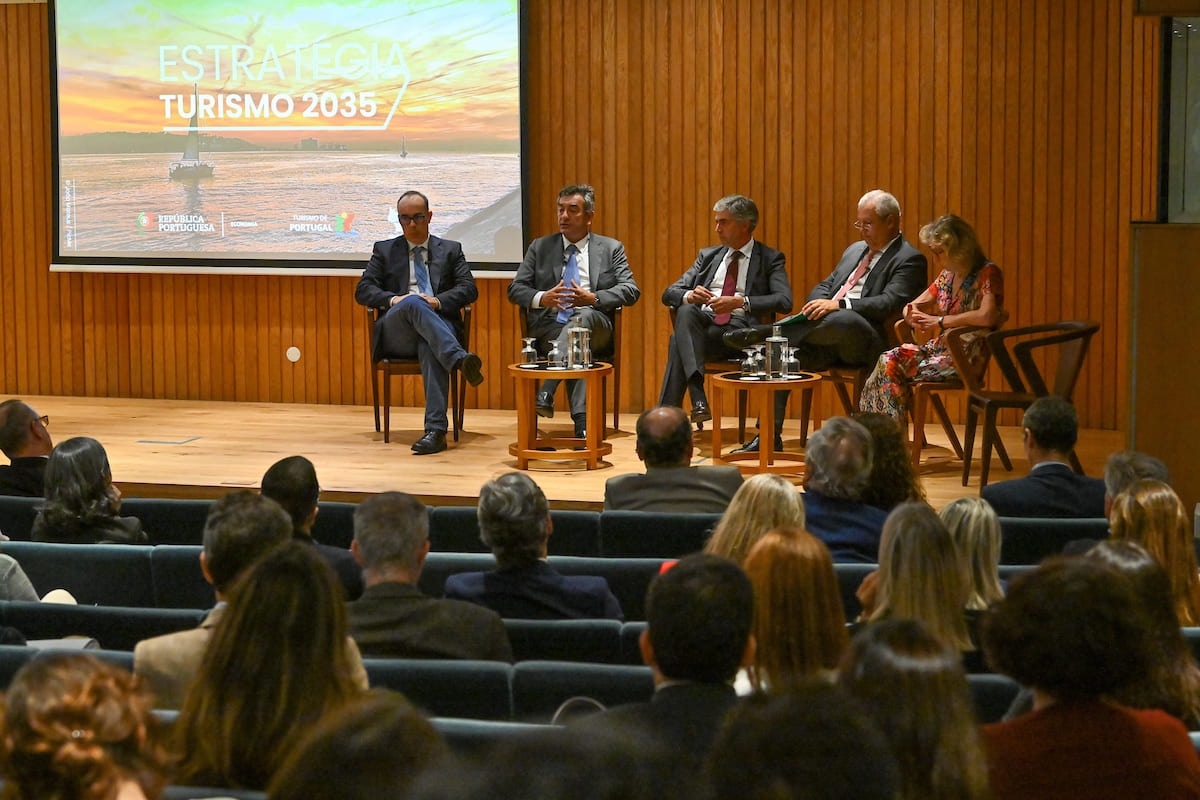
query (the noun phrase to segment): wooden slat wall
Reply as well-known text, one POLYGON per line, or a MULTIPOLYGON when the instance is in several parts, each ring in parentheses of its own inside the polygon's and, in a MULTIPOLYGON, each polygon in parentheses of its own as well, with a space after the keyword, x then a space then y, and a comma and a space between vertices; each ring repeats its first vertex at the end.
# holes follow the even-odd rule
MULTIPOLYGON (((855 233, 850 225, 858 195, 874 186, 892 190, 903 204, 908 236, 940 213, 955 211, 975 224, 991 257, 1004 268, 1013 326, 1061 318, 1093 318, 1103 322, 1077 396, 1084 425, 1116 429, 1125 416, 1127 360, 1121 328, 1126 312, 1129 221, 1154 217, 1159 21, 1134 16, 1135 0, 691 0, 530 0, 530 168, 534 235, 552 232, 554 193, 564 182, 591 181, 598 190, 595 230, 623 239, 645 298, 627 311, 623 407, 634 412, 657 401, 669 330, 659 295, 693 260, 697 248, 713 242, 710 206, 721 195, 738 190, 758 200, 762 214, 759 238, 785 251, 798 300, 827 273, 855 233)), ((369 403, 363 316, 351 298, 354 280, 327 278, 50 274, 51 208, 46 5, 2 5, 0 182, 0 392, 331 403, 369 403), (283 354, 293 343, 303 351, 294 365, 283 354)), ((512 387, 501 369, 520 349, 503 281, 482 281, 475 340, 490 378, 468 401, 488 407, 512 407, 512 387)), ((405 380, 399 403, 420 403, 418 380, 405 380)))

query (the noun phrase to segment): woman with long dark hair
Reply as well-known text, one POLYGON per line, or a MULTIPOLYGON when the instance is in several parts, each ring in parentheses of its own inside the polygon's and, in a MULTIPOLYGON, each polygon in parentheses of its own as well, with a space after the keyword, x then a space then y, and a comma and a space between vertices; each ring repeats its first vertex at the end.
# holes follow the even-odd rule
POLYGON ((113 484, 110 466, 103 446, 93 438, 75 437, 59 444, 48 458, 45 474, 45 501, 32 527, 32 538, 36 541, 71 543, 100 543, 143 544, 149 541, 137 517, 119 517, 120 492, 113 484))

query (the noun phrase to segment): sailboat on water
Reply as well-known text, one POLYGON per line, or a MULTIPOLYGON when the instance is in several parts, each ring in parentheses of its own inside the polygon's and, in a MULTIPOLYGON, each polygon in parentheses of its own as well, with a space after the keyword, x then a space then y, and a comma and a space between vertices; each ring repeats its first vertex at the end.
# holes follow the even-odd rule
POLYGON ((215 165, 209 161, 205 161, 200 158, 198 86, 194 85, 194 112, 191 119, 185 145, 185 149, 181 159, 171 163, 169 170, 169 178, 175 180, 189 180, 212 177, 214 172, 215 165))
POLYGON ((406 136, 402 136, 402 141, 400 155, 401 158, 406 158, 409 154, 406 145, 406 136))

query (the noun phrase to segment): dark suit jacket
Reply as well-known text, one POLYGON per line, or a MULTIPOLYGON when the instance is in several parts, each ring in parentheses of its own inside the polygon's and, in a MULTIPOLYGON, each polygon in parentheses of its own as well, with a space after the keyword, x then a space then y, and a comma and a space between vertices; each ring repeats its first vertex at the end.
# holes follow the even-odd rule
MULTIPOLYGON (((746 276, 745 293, 750 305, 750 312, 755 315, 767 313, 786 314, 791 310, 793 301, 784 254, 755 240, 746 276)), ((729 248, 720 245, 701 249, 693 265, 673 284, 662 293, 662 304, 673 308, 681 305, 687 292, 699 286, 707 286, 729 248)))
POLYGON ((32 541, 89 544, 93 543, 110 544, 150 544, 149 537, 143 529, 140 520, 135 517, 112 517, 101 519, 88 526, 71 530, 58 530, 49 528, 45 523, 43 515, 40 511, 34 521, 31 531, 32 541))
MULTIPOLYGON (((926 257, 901 235, 885 251, 868 275, 864 285, 861 298, 852 301, 852 309, 874 324, 881 334, 885 334, 883 327, 890 319, 902 311, 903 307, 921 294, 928 286, 926 257)), ((843 253, 838 264, 829 276, 815 286, 805 302, 816 299, 832 299, 868 252, 868 245, 862 240, 849 246, 843 253)))
POLYGON ((583 718, 576 726, 584 730, 590 729, 611 731, 619 734, 624 731, 644 733, 684 756, 687 760, 699 763, 704 759, 727 714, 737 703, 737 697, 731 685, 684 682, 659 686, 651 701, 618 706, 605 712, 583 718))
MULTIPOLYGON (((537 293, 551 289, 561 281, 565 261, 563 238, 560 232, 533 240, 507 292, 511 302, 528 310, 530 335, 549 326, 557 315, 557 309, 528 307, 537 293)), ((640 297, 641 291, 632 275, 622 243, 615 239, 594 233, 589 234, 588 252, 589 280, 591 290, 597 296, 593 307, 611 316, 615 308, 633 305, 640 297)))
POLYGON ((384 582, 367 587, 361 598, 347 605, 350 633, 364 657, 490 660, 512 662, 513 656, 502 620, 495 612, 472 603, 430 598, 413 585, 397 582, 384 582))
POLYGON ((816 490, 807 489, 803 495, 806 526, 807 530, 825 543, 835 563, 878 563, 880 542, 883 524, 889 513, 878 508, 866 504, 826 496, 816 490))
POLYGON ((40 456, 16 458, 12 460, 10 465, 0 465, 0 494, 15 496, 44 497, 44 475, 48 458, 40 456))
POLYGON ((563 576, 542 560, 529 567, 504 569, 488 572, 460 573, 447 578, 444 587, 445 598, 464 600, 488 607, 504 618, 535 619, 609 618, 623 621, 623 611, 604 578, 588 576, 563 576))
POLYGON ((357 600, 364 592, 364 583, 361 567, 351 552, 345 548, 322 544, 308 537, 297 537, 313 545, 320 556, 334 569, 345 592, 345 600, 357 600))
MULTIPOLYGON (((434 295, 441 304, 437 314, 449 320, 460 337, 463 327, 461 309, 478 298, 478 291, 460 243, 429 235, 426 263, 434 295)), ((356 288, 355 299, 361 305, 376 308, 387 308, 394 296, 407 294, 411 280, 408 242, 402 235, 393 239, 376 242, 369 262, 356 288)))
POLYGON ((604 509, 688 513, 723 513, 743 481, 740 470, 733 466, 689 466, 673 468, 647 468, 645 474, 632 473, 611 478, 606 481, 604 509))
POLYGON ((1103 480, 1075 474, 1068 465, 1055 463, 1035 468, 1026 477, 990 484, 982 489, 981 495, 1001 517, 1094 518, 1105 516, 1104 509, 1105 486, 1103 480))

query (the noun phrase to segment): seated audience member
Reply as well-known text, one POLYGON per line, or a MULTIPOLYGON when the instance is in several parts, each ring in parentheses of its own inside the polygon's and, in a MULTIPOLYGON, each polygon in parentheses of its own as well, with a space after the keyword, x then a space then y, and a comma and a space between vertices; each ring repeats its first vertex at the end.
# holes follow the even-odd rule
POLYGON ((1166 569, 1180 622, 1185 626, 1200 626, 1200 578, 1191 530, 1192 522, 1177 494, 1166 483, 1150 480, 1137 480, 1113 500, 1109 518, 1111 539, 1133 541, 1143 546, 1166 569))
POLYGON ((490 608, 504 618, 551 619, 570 618, 607 618, 624 620, 620 605, 603 577, 561 575, 546 562, 548 541, 552 528, 548 503, 543 492, 528 475, 513 471, 489 481, 481 488, 478 503, 478 518, 481 538, 497 558, 498 569, 490 572, 462 573, 448 577, 444 590, 445 598, 470 601, 490 608))
POLYGON ((889 415, 878 413, 858 413, 852 418, 867 429, 871 436, 873 454, 871 471, 862 495, 864 503, 889 512, 902 502, 925 502, 926 496, 919 476, 912 462, 904 431, 889 415))
POLYGON ((1111 568, 1087 559, 1053 559, 1013 581, 1005 599, 996 604, 983 619, 982 638, 989 665, 1034 690, 1033 712, 1009 721, 983 726, 982 737, 988 761, 991 791, 994 800, 1084 797, 1099 800, 1138 797, 1200 797, 1200 761, 1183 725, 1164 711, 1131 709, 1106 699, 1135 681, 1148 669, 1150 645, 1144 615, 1130 582, 1111 568))
POLYGON ((886 739, 853 699, 837 688, 819 682, 779 695, 757 695, 746 699, 732 712, 712 748, 706 770, 712 800, 895 800, 898 771, 886 739))
POLYGON ((16 601, 37 602, 39 598, 38 594, 18 562, 10 556, 0 553, 0 600, 7 601, 16 601))
POLYGON ((131 673, 83 653, 49 652, 30 660, 16 673, 5 696, 3 730, 0 740, 0 773, 6 785, 5 797, 29 800, 56 798, 63 800, 142 800, 160 797, 171 761, 157 720, 150 709, 150 699, 131 673))
POLYGON ((149 539, 137 517, 122 517, 118 515, 121 493, 113 484, 109 463, 104 449, 98 441, 85 437, 75 437, 58 445, 48 460, 45 476, 45 501, 34 521, 31 534, 34 541, 72 543, 148 544, 149 539))
POLYGON ((314 541, 311 531, 319 510, 320 488, 314 466, 306 457, 292 456, 278 461, 269 468, 262 478, 262 494, 280 504, 292 519, 294 537, 315 547, 318 553, 336 572, 349 600, 357 599, 363 592, 364 585, 361 567, 351 553, 346 548, 327 545, 314 541))
POLYGON ((649 800, 698 796, 701 788, 693 771, 684 767, 674 755, 639 730, 591 731, 546 726, 544 731, 506 737, 495 746, 451 762, 422 776, 406 800, 649 800))
MULTIPOLYGON (((1143 547, 1131 541, 1106 541, 1090 549, 1084 557, 1113 568, 1128 579, 1142 604, 1151 641, 1149 667, 1132 682, 1112 693, 1108 698, 1132 708, 1162 710, 1177 718, 1191 730, 1200 729, 1200 670, 1181 632, 1165 570, 1143 547)), ((1025 690, 1014 701, 1005 718, 1010 719, 1029 710, 1033 701, 1032 692, 1025 690)))
POLYGON ((1075 408, 1065 399, 1053 395, 1036 399, 1024 413, 1022 422, 1024 450, 1032 471, 1026 477, 989 484, 981 490, 981 496, 990 503, 1000 517, 1071 518, 1096 518, 1105 516, 1104 480, 1076 474, 1067 462, 1078 438, 1078 418, 1075 408))
POLYGON ((735 686, 739 694, 748 694, 750 689, 782 691, 814 678, 831 679, 848 641, 838 582, 828 550, 820 541, 806 532, 794 529, 767 533, 751 550, 743 566, 754 589, 754 621, 752 630, 756 644, 755 660, 739 676, 735 686))
POLYGON ((942 508, 938 515, 949 532, 959 554, 962 572, 968 577, 968 592, 966 606, 967 610, 983 610, 1003 597, 1003 588, 998 571, 1001 549, 1001 531, 998 517, 990 505, 981 498, 971 496, 956 499, 942 508))
POLYGON ((306 545, 292 541, 270 550, 236 581, 229 597, 229 608, 214 631, 197 674, 188 689, 175 728, 180 756, 176 783, 263 790, 300 738, 327 715, 339 710, 362 693, 352 659, 358 659, 358 650, 347 636, 344 605, 338 598, 337 580, 331 568, 306 545))
POLYGON ((382 658, 414 658, 494 660, 512 662, 512 652, 502 620, 494 611, 465 601, 428 598, 416 586, 429 549, 427 509, 408 493, 387 492, 368 498, 355 508, 353 553, 363 567, 366 587, 362 597, 347 606, 349 630, 364 656, 382 658))
POLYGON ((743 481, 740 470, 734 466, 692 466, 693 436, 691 423, 681 407, 661 406, 643 412, 638 419, 636 453, 646 466, 645 474, 632 473, 608 479, 605 486, 605 510, 625 510, 688 513, 723 513, 743 481))
POLYGON ((979 739, 972 700, 959 653, 945 646, 916 619, 884 621, 870 626, 855 636, 839 670, 839 684, 854 697, 888 740, 899 767, 899 789, 896 800, 986 800, 988 796, 987 771, 979 739))
POLYGON ((948 531, 932 508, 923 503, 904 503, 889 514, 883 529, 879 569, 865 580, 857 595, 864 606, 863 617, 872 623, 892 619, 914 619, 922 621, 931 634, 947 648, 957 651, 975 650, 969 632, 965 608, 968 590, 968 580, 960 565, 958 553, 948 531))
POLYGON ((280 767, 268 790, 270 800, 371 800, 404 796, 423 771, 439 764, 448 756, 445 742, 427 718, 399 693, 385 690, 373 690, 322 720, 280 767))
POLYGON ((227 611, 227 598, 237 578, 262 556, 291 539, 291 523, 284 511, 273 501, 247 490, 230 492, 212 504, 206 519, 200 565, 205 578, 214 588, 217 604, 196 629, 167 634, 139 642, 134 649, 134 672, 151 691, 157 708, 178 709, 182 704, 187 686, 197 672, 215 628, 227 611))
POLYGON ((734 706, 738 698, 730 684, 740 667, 753 663, 755 646, 751 630, 753 619, 753 588, 742 569, 727 559, 709 554, 691 554, 652 581, 646 597, 647 626, 639 641, 643 661, 652 668, 656 687, 652 701, 619 706, 576 723, 590 730, 642 730, 676 751, 681 758, 698 762, 703 758, 728 711, 734 706))
POLYGON ((810 437, 806 454, 805 492, 803 498, 807 521, 806 529, 825 543, 835 562, 877 563, 879 559, 879 541, 887 512, 863 502, 863 493, 867 486, 873 464, 873 446, 870 433, 859 423, 845 417, 831 417, 810 437))
POLYGON ((44 476, 48 458, 54 446, 47 428, 49 417, 39 417, 36 411, 27 404, 17 399, 9 399, 0 404, 0 450, 11 460, 9 465, 0 465, 0 495, 44 497, 44 476))
POLYGON ((705 552, 731 559, 741 565, 751 549, 763 535, 773 530, 805 529, 805 509, 799 491, 786 479, 779 475, 765 473, 753 476, 742 484, 715 528, 705 548, 705 552))
POLYGON ((1136 481, 1145 479, 1158 481, 1170 485, 1169 471, 1164 462, 1151 456, 1136 451, 1128 450, 1113 453, 1107 458, 1104 470, 1105 498, 1105 517, 1110 515, 1112 501, 1136 481))

